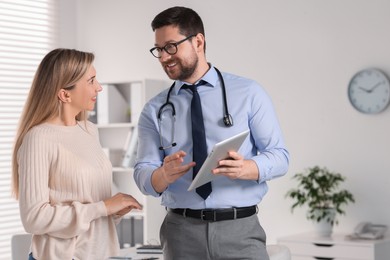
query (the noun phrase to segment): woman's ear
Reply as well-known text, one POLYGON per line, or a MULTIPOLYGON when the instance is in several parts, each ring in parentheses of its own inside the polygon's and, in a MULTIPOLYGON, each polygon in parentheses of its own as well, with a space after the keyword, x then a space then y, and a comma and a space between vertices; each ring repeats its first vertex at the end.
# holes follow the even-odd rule
POLYGON ((59 100, 63 102, 64 103, 66 103, 71 101, 70 95, 68 91, 64 89, 60 89, 62 90, 59 90, 58 95, 59 100))

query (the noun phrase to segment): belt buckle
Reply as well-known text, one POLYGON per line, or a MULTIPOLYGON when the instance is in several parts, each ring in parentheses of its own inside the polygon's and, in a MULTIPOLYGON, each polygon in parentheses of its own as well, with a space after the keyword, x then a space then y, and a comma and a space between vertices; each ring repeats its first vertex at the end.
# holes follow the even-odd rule
POLYGON ((207 220, 204 218, 206 217, 205 212, 209 212, 213 213, 213 220, 214 222, 217 221, 217 211, 215 210, 206 210, 202 209, 200 213, 201 213, 200 218, 203 221, 207 220))
POLYGON ((200 213, 200 217, 203 222, 204 220, 204 210, 202 209, 200 213))

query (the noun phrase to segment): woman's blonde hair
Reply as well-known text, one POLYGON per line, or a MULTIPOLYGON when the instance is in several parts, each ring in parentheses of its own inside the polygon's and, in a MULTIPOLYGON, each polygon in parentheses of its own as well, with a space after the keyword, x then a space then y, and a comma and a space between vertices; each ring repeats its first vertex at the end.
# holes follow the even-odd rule
MULTIPOLYGON (((61 89, 65 89, 69 90, 75 87, 75 84, 82 78, 94 61, 94 54, 71 49, 54 49, 44 57, 39 66, 34 77, 31 88, 20 119, 13 152, 12 163, 12 193, 17 200, 19 196, 19 178, 17 158, 17 153, 27 132, 33 127, 42 123, 60 114, 61 104, 58 97, 58 93, 61 89)), ((76 117, 77 120, 86 120, 87 115, 87 111, 82 111, 76 117)))

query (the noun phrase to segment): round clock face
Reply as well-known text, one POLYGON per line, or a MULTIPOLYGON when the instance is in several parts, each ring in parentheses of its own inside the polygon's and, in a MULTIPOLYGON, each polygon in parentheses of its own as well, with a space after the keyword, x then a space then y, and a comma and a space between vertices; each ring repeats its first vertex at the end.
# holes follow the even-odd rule
POLYGON ((389 80, 384 73, 377 69, 366 69, 361 71, 354 75, 349 84, 348 89, 348 96, 350 101, 354 108, 363 113, 372 114, 378 113, 382 111, 389 105, 390 101, 390 84, 389 80))

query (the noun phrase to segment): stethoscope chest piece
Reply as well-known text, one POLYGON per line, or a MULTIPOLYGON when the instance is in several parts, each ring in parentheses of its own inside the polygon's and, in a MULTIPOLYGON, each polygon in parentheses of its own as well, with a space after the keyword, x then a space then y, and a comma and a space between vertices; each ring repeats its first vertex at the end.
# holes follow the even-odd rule
POLYGON ((223 121, 225 125, 225 126, 229 127, 233 126, 233 119, 231 115, 230 114, 226 114, 225 116, 224 114, 223 121))

